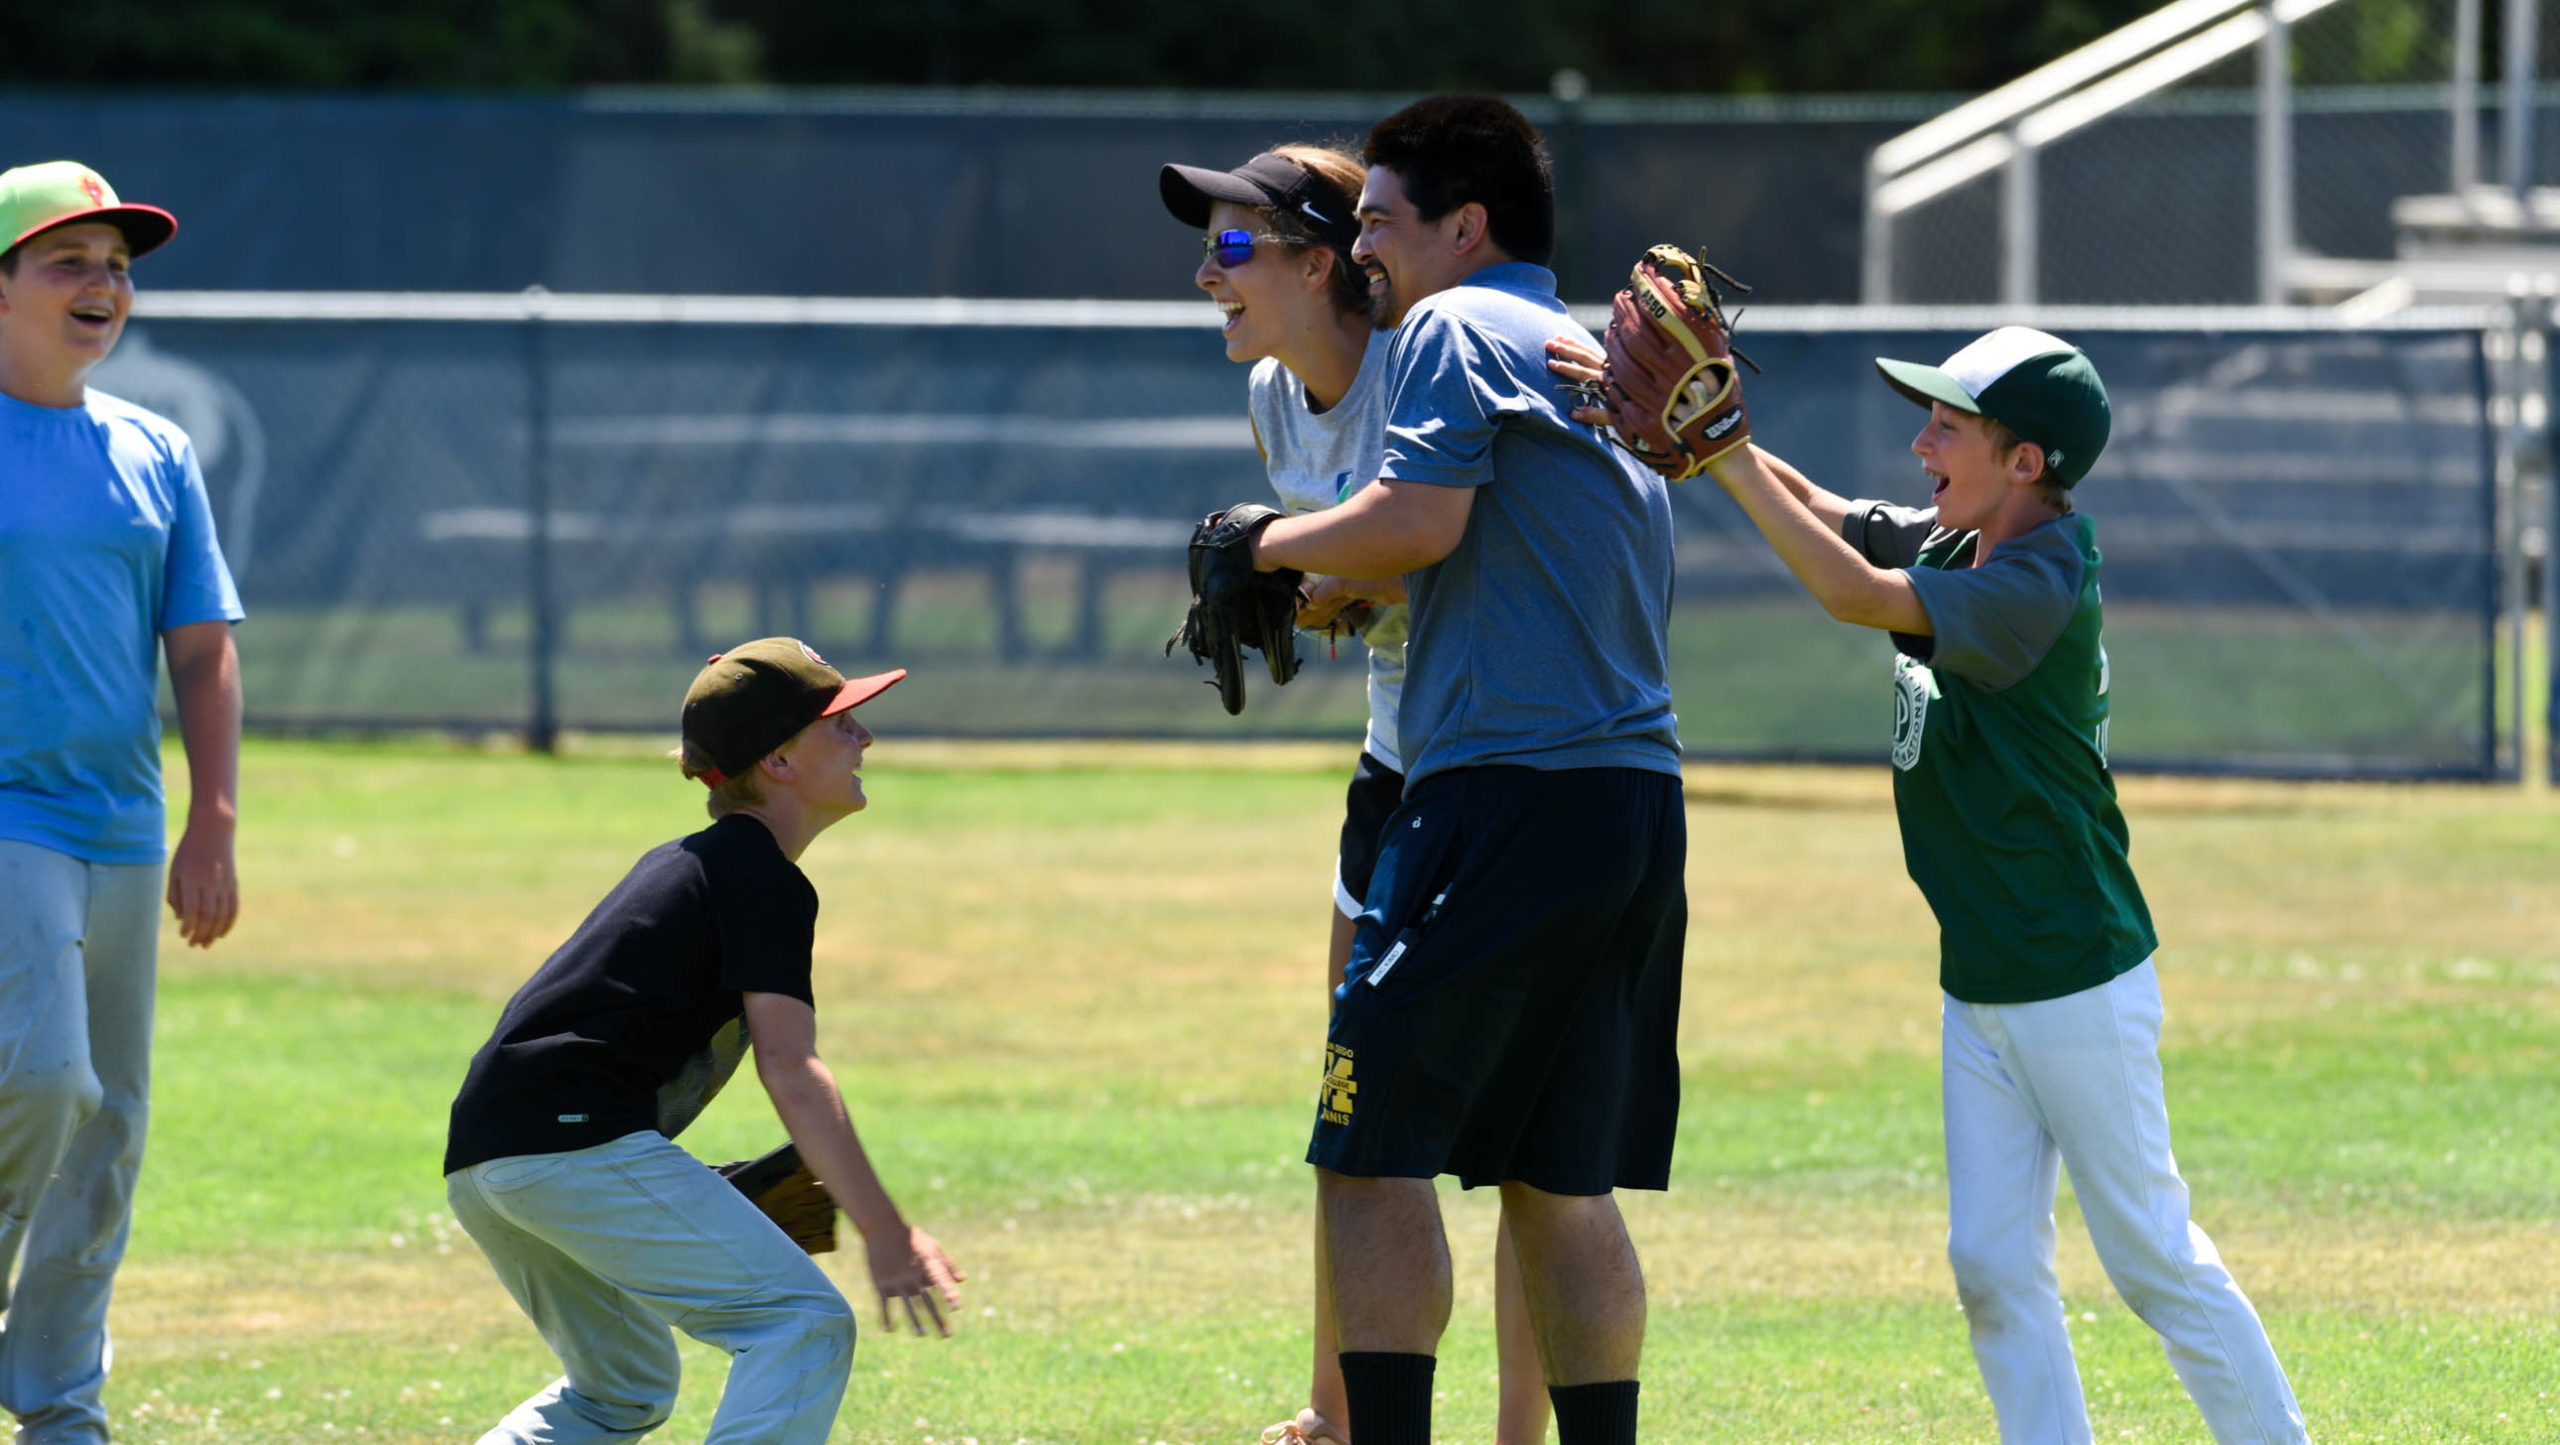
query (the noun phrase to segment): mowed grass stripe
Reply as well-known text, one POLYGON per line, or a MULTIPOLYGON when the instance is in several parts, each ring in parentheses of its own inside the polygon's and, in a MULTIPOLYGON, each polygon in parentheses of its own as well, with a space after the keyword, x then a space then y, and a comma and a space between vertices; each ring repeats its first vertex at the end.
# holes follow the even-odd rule
MULTIPOLYGON (((352 990, 299 981, 190 977, 163 987, 150 1186, 136 1230, 137 1249, 237 1249, 283 1232, 323 1248, 419 1229, 440 1206, 445 1108, 496 1007, 472 995, 352 990), (388 1212, 350 1210, 361 1201, 397 1201, 388 1212)), ((2183 1168, 2201 1203, 2271 1212, 2352 1210, 2438 1218, 2547 1220, 2560 1189, 2560 1157, 2537 1124, 2560 1111, 2560 1022, 2514 1009, 2396 1009, 2252 1029, 2166 1055, 2183 1168)), ((1086 1206, 1153 1194, 1295 1203, 1304 1190, 1305 1091, 1283 1087, 1266 1100, 1122 1101, 1103 1089, 1083 1098, 1036 1080, 976 1079, 956 1088, 849 1065, 846 1091, 881 1163, 902 1173, 916 1202, 977 1212, 1086 1206)), ((1806 1056, 1735 1068, 1690 1060, 1674 1188, 1761 1199, 1869 1199, 1932 1207, 1944 1192, 1934 1070, 1926 1061, 1888 1054, 1853 1068, 1806 1056)), ((745 1157, 771 1145, 780 1126, 748 1079, 698 1121, 686 1142, 705 1158, 745 1157)))
MULTIPOLYGON (((976 1277, 958 1339, 928 1342, 882 1332, 868 1319, 838 1440, 1240 1440, 1300 1384, 1304 1213, 1274 1210, 1200 1210, 1159 1200, 1144 1207, 1057 1213, 1023 1223, 955 1219, 976 1277)), ((1647 1372, 1656 1438, 1987 1439, 1990 1434, 1956 1313, 1932 1258, 1933 1228, 1909 1216, 1854 1208, 1734 1214, 1691 1209, 1684 1229, 1638 1213, 1655 1292, 1647 1372)), ((550 1376, 551 1362, 465 1244, 451 1254, 333 1254, 137 1267, 128 1287, 153 1303, 126 1311, 125 1379, 161 1392, 147 1439, 344 1439, 359 1424, 383 1439, 464 1439, 550 1376), (207 1428, 219 1408, 232 1434, 207 1428)), ((2329 1244, 2294 1258, 2242 1241, 2231 1256, 2251 1277, 2308 1408, 2329 1440, 2540 1438, 2530 1427, 2501 1438, 2497 1416, 2533 1420, 2560 1335, 2539 1298, 2488 1311, 2430 1296, 2346 1310, 2301 1297, 2342 1256, 2329 1244)), ((2095 1410, 2112 1438, 2195 1439, 2200 1433, 2150 1334, 2115 1302, 2075 1235, 2063 1254, 2064 1285, 2095 1410)), ((1462 1439, 1490 1417, 1489 1207, 1451 1201, 1462 1288, 1442 1370, 1448 1434, 1462 1439)), ((689 1387, 668 1439, 699 1439, 713 1407, 721 1361, 688 1347, 689 1387)), ((2554 1242, 2546 1235, 2479 1243, 2513 1261, 2554 1242)), ((2437 1232, 2422 1227, 2384 1247, 2428 1261, 2437 1232)), ((828 1264, 849 1293, 860 1289, 858 1267, 839 1255, 828 1264)))

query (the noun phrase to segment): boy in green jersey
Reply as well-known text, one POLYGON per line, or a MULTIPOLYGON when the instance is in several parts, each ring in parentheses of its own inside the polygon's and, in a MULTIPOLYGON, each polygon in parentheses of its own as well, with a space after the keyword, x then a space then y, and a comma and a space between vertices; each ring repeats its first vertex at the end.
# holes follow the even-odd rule
MULTIPOLYGON (((2160 1335, 2173 1366, 2221 1444, 2305 1441, 2301 1412, 2258 1318, 2190 1214, 2170 1145, 2158 1051, 2162 1006, 2152 958, 2157 938, 2127 857, 2129 839, 2106 760, 2109 672, 2101 635, 2100 558, 2093 524, 2070 501, 2107 439, 2110 415, 2103 384, 2084 353, 2045 332, 2011 326, 1984 335, 1938 366, 1879 359, 1883 379, 1930 414, 1912 445, 1934 487, 1927 511, 1840 498, 1757 446, 1737 447, 1709 465, 1794 573, 1835 618, 1889 631, 1896 647, 1893 783, 1907 866, 1940 922, 1944 1109, 1950 1202, 1949 1256, 2004 1445, 2089 1442, 2091 1434, 2053 1266, 2057 1164, 2067 1164, 2099 1257, 2125 1302, 2160 1335)), ((1596 375, 1588 348, 1555 346, 1556 369, 1569 377, 1596 375)))

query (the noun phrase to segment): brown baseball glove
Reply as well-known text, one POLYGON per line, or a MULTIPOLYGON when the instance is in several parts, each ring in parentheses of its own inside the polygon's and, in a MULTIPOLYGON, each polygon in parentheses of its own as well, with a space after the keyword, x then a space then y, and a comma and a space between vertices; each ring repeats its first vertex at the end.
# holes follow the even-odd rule
POLYGON ((1751 289, 1714 266, 1673 245, 1656 245, 1633 266, 1629 286, 1614 297, 1612 319, 1603 341, 1608 363, 1597 401, 1618 416, 1617 440, 1653 470, 1673 482, 1696 476, 1714 460, 1749 441, 1749 427, 1735 362, 1759 369, 1733 346, 1718 284, 1744 293, 1751 289))
POLYGON ((835 1224, 837 1207, 819 1180, 807 1169, 794 1145, 788 1142, 760 1157, 717 1166, 716 1170, 782 1229, 808 1254, 815 1255, 838 1248, 835 1224))

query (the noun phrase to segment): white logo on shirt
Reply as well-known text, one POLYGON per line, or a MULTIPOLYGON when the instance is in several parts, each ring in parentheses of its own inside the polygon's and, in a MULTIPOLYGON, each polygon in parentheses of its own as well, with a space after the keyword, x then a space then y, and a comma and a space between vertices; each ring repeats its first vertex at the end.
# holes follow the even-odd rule
MULTIPOLYGON (((2111 667, 2102 642, 2098 649, 2098 675, 2096 691, 2101 698, 2108 696, 2111 685, 2111 667)), ((2102 719, 2095 729, 2093 741, 2102 766, 2108 762, 2110 719, 2102 719)))
POLYGON ((1931 669, 1905 655, 1896 654, 1895 718, 1891 761, 1898 771, 1911 771, 1921 757, 1928 706, 1937 691, 1931 669))

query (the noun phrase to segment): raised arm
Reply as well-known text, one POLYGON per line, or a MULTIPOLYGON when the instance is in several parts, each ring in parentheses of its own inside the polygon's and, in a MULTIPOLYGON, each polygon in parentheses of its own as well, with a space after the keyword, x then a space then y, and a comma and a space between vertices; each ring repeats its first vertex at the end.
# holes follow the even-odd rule
POLYGON ((1781 458, 1753 444, 1749 449, 1766 472, 1793 495, 1834 537, 1841 536, 1843 523, 1852 505, 1849 501, 1821 487, 1781 458))
MULTIPOLYGON (((1930 635, 1929 618, 1905 573, 1872 565, 1843 539, 1841 529, 1851 504, 1813 482, 1786 462, 1754 444, 1733 450, 1712 464, 1709 470, 1746 511, 1794 575, 1836 619, 1913 635, 1930 635)), ((1548 342, 1549 369, 1570 382, 1600 381, 1606 356, 1585 337, 1565 335, 1548 342)), ((1603 406, 1583 406, 1571 413, 1576 421, 1615 429, 1620 418, 1603 406)))
POLYGON ((1711 465, 1710 472, 1741 505, 1790 570, 1832 616, 1840 620, 1911 635, 1931 635, 1934 629, 1907 573, 1873 565, 1842 538, 1839 525, 1847 504, 1788 470, 1784 476, 1756 446, 1736 449, 1711 465), (1800 494, 1786 476, 1826 501, 1832 512, 1818 513, 1816 500, 1800 494))
POLYGON ((186 944, 206 948, 229 932, 237 919, 240 903, 236 864, 237 787, 242 705, 238 658, 229 622, 207 621, 172 627, 162 636, 191 783, 187 820, 170 866, 166 895, 186 944))
MULTIPOLYGON (((1754 444, 1751 448, 1772 478, 1791 492, 1824 525, 1837 534, 1849 509, 1848 501, 1820 487, 1788 463, 1754 444)), ((1587 335, 1567 334, 1552 338, 1547 345, 1549 370, 1569 382, 1587 385, 1601 382, 1607 356, 1587 335)), ((1574 408, 1571 418, 1585 424, 1613 430, 1620 426, 1620 417, 1606 406, 1587 405, 1574 408)))
POLYGON ((957 1284, 965 1277, 931 1236, 906 1222, 879 1180, 856 1133, 831 1072, 815 1052, 815 1012, 809 1004, 785 994, 747 992, 743 1005, 759 1078, 800 1155, 863 1236, 869 1270, 880 1301, 883 1328, 890 1327, 889 1300, 900 1299, 917 1334, 924 1332, 916 1306, 920 1299, 942 1335, 950 1334, 935 1295, 956 1310, 963 1300, 957 1284))

